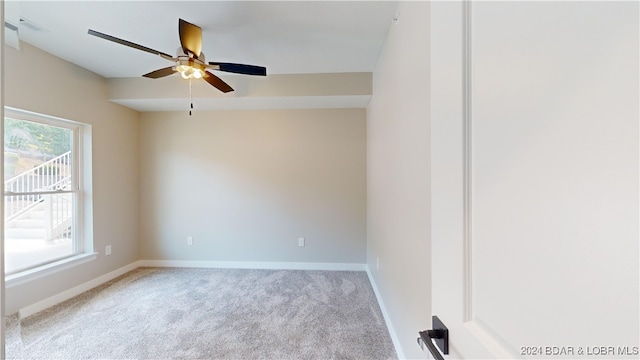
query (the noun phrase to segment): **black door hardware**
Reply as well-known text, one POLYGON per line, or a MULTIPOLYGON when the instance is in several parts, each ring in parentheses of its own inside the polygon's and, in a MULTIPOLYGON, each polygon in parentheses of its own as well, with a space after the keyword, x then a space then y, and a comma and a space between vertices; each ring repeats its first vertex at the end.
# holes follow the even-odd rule
POLYGON ((442 354, 449 355, 449 338, 448 329, 437 316, 433 315, 432 318, 432 330, 428 330, 419 332, 420 337, 417 340, 421 348, 424 349, 423 345, 426 345, 435 360, 444 360, 442 354), (431 339, 434 339, 435 345, 434 344, 431 339))

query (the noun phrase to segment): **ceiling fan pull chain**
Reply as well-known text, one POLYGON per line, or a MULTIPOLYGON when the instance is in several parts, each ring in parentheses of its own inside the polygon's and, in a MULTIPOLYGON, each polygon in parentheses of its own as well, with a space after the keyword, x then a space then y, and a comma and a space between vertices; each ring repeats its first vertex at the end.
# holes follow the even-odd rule
MULTIPOLYGON (((192 80, 193 79, 189 78, 189 86, 190 104, 190 109, 193 109, 193 105, 192 90, 192 80)), ((192 114, 192 110, 190 110, 189 113, 190 117, 192 114)))

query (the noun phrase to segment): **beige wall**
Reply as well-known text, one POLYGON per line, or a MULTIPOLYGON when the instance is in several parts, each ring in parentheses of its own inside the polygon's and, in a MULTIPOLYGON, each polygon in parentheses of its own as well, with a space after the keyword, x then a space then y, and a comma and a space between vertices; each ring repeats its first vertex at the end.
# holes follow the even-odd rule
POLYGON ((195 111, 189 118, 186 107, 184 112, 142 113, 141 130, 141 258, 151 260, 175 260, 334 263, 365 264, 366 248, 366 127, 364 110, 195 111), (298 247, 298 237, 306 238, 306 247, 298 247), (193 246, 187 246, 187 236, 193 236, 193 246))
POLYGON ((6 292, 6 312, 11 313, 141 259, 172 260, 291 262, 362 264, 366 262, 366 125, 365 110, 220 111, 185 113, 138 113, 108 101, 106 81, 99 76, 23 43, 21 51, 6 47, 6 105, 17 108, 91 124, 93 134, 93 216, 95 249, 100 253, 97 260, 35 280, 29 283, 8 288, 6 292), (112 245, 113 255, 103 255, 105 245, 112 245), (306 247, 297 247, 298 237, 306 238, 306 247), (194 236, 194 246, 186 246, 186 236, 194 236))
POLYGON ((105 80, 97 75, 23 43, 20 51, 4 47, 5 65, 5 105, 17 108, 82 122, 92 125, 93 142, 93 218, 95 250, 101 253, 96 260, 27 283, 6 289, 6 313, 12 313, 23 307, 34 303, 88 281, 133 262, 139 258, 138 227, 138 169, 139 165, 138 144, 139 113, 107 101, 105 80), (112 244, 113 253, 109 257, 104 256, 104 246, 112 244))
POLYGON ((427 356, 420 350, 416 342, 418 331, 430 328, 430 301, 430 156, 429 27, 429 4, 425 2, 400 2, 398 6, 399 18, 397 24, 392 24, 374 73, 373 98, 367 110, 367 147, 368 151, 367 172, 368 189, 367 224, 368 238, 367 242, 368 264, 390 318, 392 327, 400 343, 399 355, 414 358, 427 356))

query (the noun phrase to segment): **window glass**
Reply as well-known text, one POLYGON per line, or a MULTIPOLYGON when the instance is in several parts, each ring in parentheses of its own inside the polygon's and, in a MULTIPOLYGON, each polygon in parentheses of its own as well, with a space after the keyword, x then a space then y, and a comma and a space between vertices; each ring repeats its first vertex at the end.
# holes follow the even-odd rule
POLYGON ((78 161, 78 137, 79 128, 72 122, 67 123, 31 116, 26 119, 10 115, 5 118, 4 134, 5 246, 5 273, 9 275, 46 264, 78 254, 82 252, 82 242, 77 235, 79 194, 78 161))

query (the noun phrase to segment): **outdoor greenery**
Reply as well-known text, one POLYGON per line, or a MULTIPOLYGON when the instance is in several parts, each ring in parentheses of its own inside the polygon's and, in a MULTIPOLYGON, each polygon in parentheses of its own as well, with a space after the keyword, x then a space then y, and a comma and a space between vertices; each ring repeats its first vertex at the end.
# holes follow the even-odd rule
POLYGON ((4 137, 4 144, 5 151, 20 150, 48 157, 57 156, 69 151, 71 148, 71 131, 63 128, 38 123, 29 121, 5 118, 4 137))

